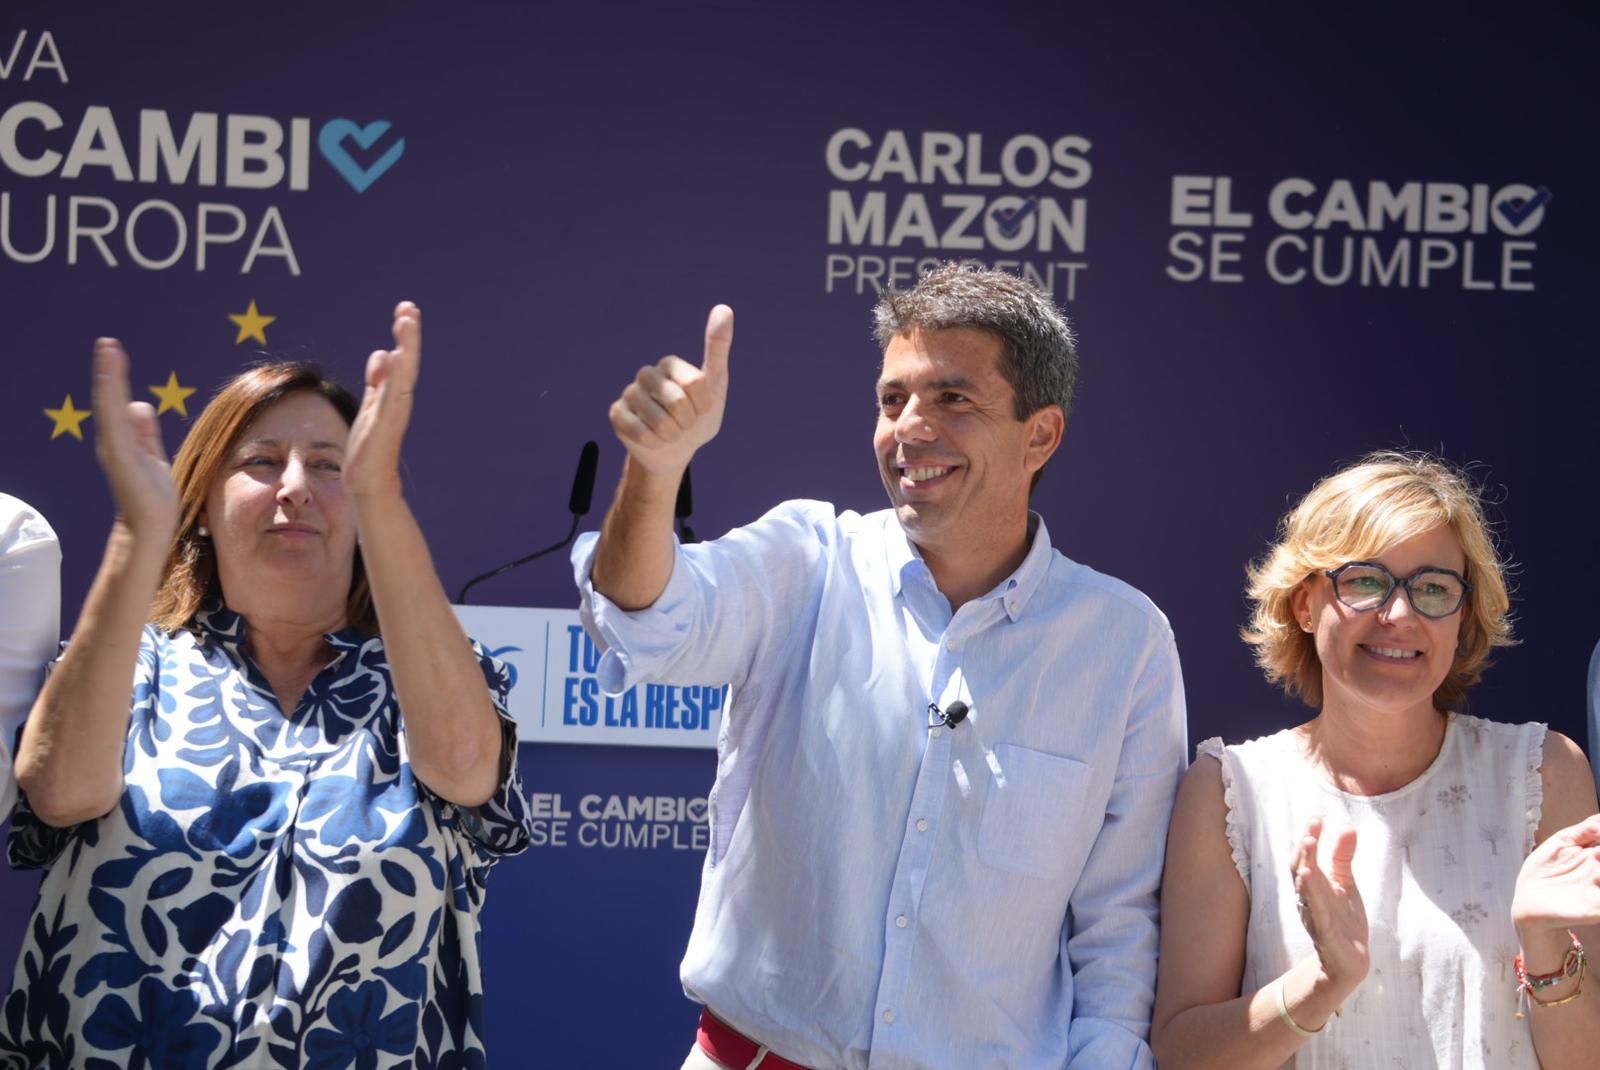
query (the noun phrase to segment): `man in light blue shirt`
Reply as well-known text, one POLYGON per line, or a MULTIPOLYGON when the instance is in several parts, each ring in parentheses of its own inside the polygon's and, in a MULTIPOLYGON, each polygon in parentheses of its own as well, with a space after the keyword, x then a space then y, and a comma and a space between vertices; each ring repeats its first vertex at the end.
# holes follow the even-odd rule
POLYGON ((677 486, 692 455, 718 432, 726 396, 733 313, 722 305, 711 313, 702 368, 672 357, 642 370, 611 408, 612 425, 630 455, 600 536, 585 535, 573 552, 586 622, 603 647, 600 682, 615 691, 645 680, 730 680, 733 692, 721 735, 701 896, 681 975, 688 995, 707 1005, 689 1068, 860 1070, 1017 1070, 1152 1066, 1147 1040, 1157 951, 1157 894, 1169 810, 1186 757, 1183 691, 1172 633, 1163 615, 1138 591, 1057 554, 1028 502, 1031 485, 1062 440, 1077 365, 1071 329, 1045 294, 1012 275, 946 264, 904 293, 885 294, 875 313, 883 351, 875 448, 892 509, 862 517, 819 502, 791 501, 713 543, 680 547, 671 533, 677 486))

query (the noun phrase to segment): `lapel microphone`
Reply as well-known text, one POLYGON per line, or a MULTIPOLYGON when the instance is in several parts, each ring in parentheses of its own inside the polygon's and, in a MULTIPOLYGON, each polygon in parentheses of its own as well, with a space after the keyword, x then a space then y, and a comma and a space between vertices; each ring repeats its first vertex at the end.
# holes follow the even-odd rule
POLYGON ((930 702, 928 706, 929 722, 929 727, 939 725, 954 729, 965 720, 971 710, 965 702, 958 699, 942 709, 936 703, 930 702))

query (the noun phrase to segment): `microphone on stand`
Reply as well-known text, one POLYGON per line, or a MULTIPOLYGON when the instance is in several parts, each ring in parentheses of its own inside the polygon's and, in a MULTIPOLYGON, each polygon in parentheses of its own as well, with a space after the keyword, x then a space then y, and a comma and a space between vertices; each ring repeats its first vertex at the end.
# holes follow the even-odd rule
POLYGON ((481 581, 501 575, 536 559, 564 548, 574 540, 581 518, 590 511, 598 463, 598 444, 591 439, 583 445, 569 498, 569 511, 573 514, 571 528, 564 538, 558 542, 472 578, 461 589, 455 600, 456 604, 465 604, 468 591, 481 581))
POLYGON ((697 541, 694 531, 686 522, 693 510, 693 496, 691 474, 691 468, 686 466, 679 486, 675 504, 674 515, 680 542, 684 544, 690 544, 697 541))

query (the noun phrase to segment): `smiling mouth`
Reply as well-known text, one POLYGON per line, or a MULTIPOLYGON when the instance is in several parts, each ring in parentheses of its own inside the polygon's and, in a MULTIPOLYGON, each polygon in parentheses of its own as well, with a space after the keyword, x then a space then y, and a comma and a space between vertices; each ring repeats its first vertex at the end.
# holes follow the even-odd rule
POLYGON ((943 477, 954 471, 955 466, 919 465, 914 466, 902 465, 900 469, 902 481, 918 484, 928 483, 943 477))
POLYGON ((1364 644, 1361 644, 1361 648, 1370 654, 1382 659, 1400 661, 1411 660, 1420 657, 1421 651, 1413 649, 1395 648, 1364 644))

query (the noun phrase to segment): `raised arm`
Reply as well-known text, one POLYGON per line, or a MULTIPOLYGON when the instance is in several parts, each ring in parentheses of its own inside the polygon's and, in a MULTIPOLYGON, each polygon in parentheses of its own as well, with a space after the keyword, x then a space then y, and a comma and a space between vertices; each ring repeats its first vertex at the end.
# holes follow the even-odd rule
POLYGON ((400 445, 410 416, 421 356, 421 312, 415 305, 405 301, 396 307, 393 328, 395 349, 374 351, 367 364, 365 394, 349 437, 344 476, 354 507, 358 538, 390 666, 414 773, 437 796, 462 806, 479 806, 495 795, 502 769, 502 729, 477 659, 437 577, 424 537, 401 491, 399 468, 400 445))
POLYGON ((697 448, 710 441, 720 429, 728 388, 728 362, 733 334, 733 312, 726 305, 714 306, 707 320, 703 365, 698 368, 674 355, 641 369, 609 411, 614 431, 628 452, 622 478, 603 524, 591 571, 594 590, 628 612, 652 605, 666 587, 673 569, 673 513, 679 482, 697 448))
POLYGON ((1355 847, 1355 831, 1347 829, 1334 849, 1330 871, 1324 874, 1316 865, 1321 822, 1313 822, 1297 853, 1291 876, 1307 907, 1301 914, 1318 950, 1254 992, 1238 995, 1244 973, 1250 896, 1233 863, 1226 832, 1227 809, 1220 764, 1206 755, 1192 765, 1180 789, 1170 829, 1162 894, 1162 928, 1156 1000, 1152 1026, 1152 1048, 1161 1070, 1216 1067, 1228 1070, 1265 1070, 1282 1066, 1359 985, 1367 970, 1367 922, 1351 871, 1355 847), (1279 1008, 1307 1035, 1300 1034, 1284 1022, 1279 1008))
POLYGON ((1550 732, 1546 738, 1542 765, 1543 803, 1536 847, 1520 869, 1511 913, 1527 971, 1534 976, 1556 972, 1565 965, 1571 944, 1570 930, 1584 946, 1587 958, 1586 972, 1535 992, 1526 1009, 1539 1061, 1544 1070, 1574 1070, 1595 1065, 1595 1051, 1600 1048, 1600 815, 1596 815, 1596 792, 1589 766, 1578 746, 1560 733, 1550 732))
POLYGON ((131 689, 142 630, 169 554, 178 517, 178 498, 152 406, 129 400, 128 358, 116 339, 100 339, 95 345, 92 401, 97 456, 111 486, 117 513, 102 562, 85 601, 69 648, 46 682, 25 725, 16 760, 17 781, 37 816, 49 825, 66 826, 104 815, 117 804, 123 789, 123 757, 131 706, 131 689))

